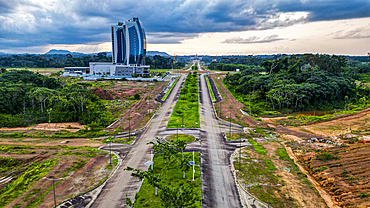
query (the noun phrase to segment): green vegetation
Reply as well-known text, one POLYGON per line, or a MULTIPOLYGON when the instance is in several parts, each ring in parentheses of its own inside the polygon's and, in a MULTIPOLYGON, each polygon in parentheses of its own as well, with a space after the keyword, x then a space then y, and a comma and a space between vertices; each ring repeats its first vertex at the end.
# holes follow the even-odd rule
MULTIPOLYGON (((7 171, 22 164, 22 160, 10 158, 11 157, 0 157, 0 173, 6 172, 7 171)), ((4 146, 0 146, 1 150, 0 152, 2 152, 2 150, 4 146)))
MULTIPOLYGON (((195 167, 195 181, 192 181, 192 169, 186 170, 186 179, 183 179, 183 172, 175 165, 171 163, 165 163, 163 156, 155 155, 154 160, 154 174, 159 175, 160 180, 161 180, 160 184, 172 188, 170 189, 176 188, 183 183, 185 187, 195 190, 197 201, 194 207, 200 207, 201 192, 200 181, 200 171, 199 167, 195 167)), ((159 195, 155 196, 155 188, 149 184, 148 180, 144 180, 140 190, 137 194, 137 197, 135 201, 135 207, 164 207, 159 195)), ((199 164, 200 158, 199 153, 195 153, 195 160, 197 164, 199 164)), ((192 157, 192 153, 184 153, 184 156, 189 158, 192 157)))
POLYGON ((183 141, 187 143, 190 142, 194 141, 195 139, 195 137, 190 135, 184 134, 174 134, 166 137, 166 141, 173 142, 183 141))
POLYGON ((209 92, 211 96, 211 100, 214 101, 215 101, 215 99, 212 88, 211 87, 209 80, 209 78, 207 75, 206 79, 209 92))
MULTIPOLYGON (((43 201, 45 196, 53 189, 53 186, 48 187, 43 193, 42 193, 37 196, 29 202, 26 206, 26 208, 30 208, 37 207, 37 205, 38 205, 43 201)), ((61 181, 56 181, 54 185, 56 186, 61 181)))
POLYGON ((252 145, 255 151, 260 154, 265 154, 267 153, 265 149, 264 148, 260 143, 258 143, 251 138, 248 138, 248 140, 252 145))
POLYGON ((183 141, 177 141, 173 143, 166 142, 162 143, 160 138, 157 138, 157 142, 152 141, 146 144, 151 144, 154 151, 155 156, 153 160, 153 165, 146 171, 129 167, 125 168, 126 171, 132 171, 131 176, 139 178, 141 180, 145 179, 140 190, 135 196, 135 200, 133 203, 129 197, 125 203, 131 207, 201 207, 201 193, 200 170, 199 165, 200 161, 200 157, 199 153, 182 153, 186 148, 186 143, 183 141), (190 179, 193 172, 189 161, 194 161, 197 165, 194 172, 194 182, 190 179), (155 189, 158 188, 158 196, 155 195, 155 189))
POLYGON ((362 192, 359 194, 360 199, 361 198, 369 197, 370 195, 370 193, 366 193, 362 192))
POLYGON ((279 156, 279 159, 283 160, 287 160, 287 161, 291 160, 289 156, 284 148, 278 148, 275 153, 279 156))
POLYGON ((194 73, 189 73, 186 79, 178 100, 168 123, 167 128, 195 128, 199 127, 199 118, 198 85, 198 75, 195 71, 194 73))
POLYGON ((151 70, 154 69, 172 69, 170 68, 176 69, 180 69, 184 67, 185 67, 185 62, 180 59, 181 60, 177 60, 177 58, 175 63, 173 59, 174 58, 168 57, 168 58, 158 55, 156 55, 151 58, 152 57, 145 57, 145 63, 146 65, 150 65, 151 70))
POLYGON ((324 161, 331 160, 335 160, 333 159, 337 160, 338 158, 338 156, 333 155, 329 153, 320 153, 322 154, 317 154, 316 157, 318 160, 322 160, 324 161))
POLYGON ((173 83, 170 88, 166 93, 162 99, 162 101, 166 100, 167 97, 173 88, 176 84, 179 78, 178 76, 175 81, 173 83))
POLYGON ((277 168, 276 168, 271 160, 264 160, 265 165, 268 169, 269 170, 277 170, 277 168))
POLYGON ((1 191, 0 196, 0 207, 5 207, 8 203, 12 201, 25 192, 37 181, 39 180, 47 174, 57 163, 59 159, 60 158, 55 158, 53 159, 48 159, 42 162, 38 162, 36 163, 30 164, 25 173, 24 173, 10 184, 5 186, 1 191))
POLYGON ((0 127, 14 127, 27 126, 38 123, 55 122, 78 122, 82 124, 86 124, 95 123, 95 124, 105 126, 112 122, 113 119, 110 112, 106 111, 106 107, 96 95, 85 87, 75 83, 70 83, 63 79, 57 79, 51 78, 25 70, 12 70, 0 75, 0 127))
POLYGON ((194 64, 192 67, 192 71, 198 71, 198 64, 194 64))
MULTIPOLYGON (((104 136, 108 134, 108 132, 99 131, 103 128, 98 128, 90 130, 87 129, 89 125, 84 129, 80 129, 80 130, 76 132, 62 131, 54 132, 53 134, 47 135, 43 132, 38 131, 27 133, 18 132, 10 133, 0 133, 0 138, 89 138, 100 137, 104 136)), ((1 152, 1 147, 0 150, 1 152)))
MULTIPOLYGON (((32 55, 29 54, 25 55, 17 55, 2 57, 0 57, 0 61, 3 67, 8 67, 17 68, 21 67, 36 68, 44 68, 53 67, 57 68, 70 67, 88 67, 90 62, 111 62, 112 60, 110 56, 107 56, 107 52, 102 52, 92 56, 91 55, 79 56, 74 57, 70 54, 65 55, 59 54, 32 55)), ((146 65, 150 65, 152 69, 161 69, 182 68, 186 65, 182 59, 178 60, 174 63, 171 57, 168 58, 157 55, 153 57, 145 57, 145 61, 146 65)), ((51 68, 50 71, 55 69, 51 68)), ((57 70, 60 71, 60 69, 57 70)))
POLYGON ((271 111, 277 111, 287 113, 295 111, 325 110, 330 111, 336 109, 343 109, 347 110, 352 109, 360 110, 368 107, 370 90, 366 85, 356 85, 355 80, 357 76, 358 68, 348 66, 345 57, 341 56, 318 55, 306 54, 305 55, 285 57, 285 58, 272 61, 265 61, 259 66, 247 66, 241 68, 241 72, 233 75, 229 75, 223 80, 225 84, 235 97, 239 101, 245 104, 256 115, 264 115, 271 111))
POLYGON ((233 140, 246 139, 246 135, 243 133, 231 133, 231 135, 228 133, 226 133, 226 136, 227 140, 233 140))

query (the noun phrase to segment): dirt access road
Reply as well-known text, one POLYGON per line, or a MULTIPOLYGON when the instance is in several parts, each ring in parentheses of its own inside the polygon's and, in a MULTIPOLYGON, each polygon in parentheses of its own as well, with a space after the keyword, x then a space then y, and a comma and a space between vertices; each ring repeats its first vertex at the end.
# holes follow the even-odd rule
POLYGON ((124 168, 128 166, 139 169, 148 170, 144 163, 150 160, 150 146, 145 144, 153 140, 159 135, 159 133, 165 129, 170 116, 173 110, 178 97, 178 94, 181 83, 186 79, 184 74, 180 76, 179 80, 176 84, 173 91, 169 96, 166 101, 149 123, 149 125, 139 137, 128 154, 115 174, 106 184, 91 206, 95 208, 107 207, 111 208, 122 207, 128 207, 125 203, 126 199, 126 195, 133 200, 135 195, 139 191, 142 182, 135 178, 131 177, 131 172, 123 171, 124 168))

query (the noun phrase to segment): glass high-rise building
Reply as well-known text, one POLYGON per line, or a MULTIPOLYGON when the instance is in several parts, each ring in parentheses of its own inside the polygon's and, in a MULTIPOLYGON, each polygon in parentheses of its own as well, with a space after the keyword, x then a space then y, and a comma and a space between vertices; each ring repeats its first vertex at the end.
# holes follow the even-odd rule
POLYGON ((121 23, 117 25, 111 27, 112 39, 112 62, 115 64, 130 65, 134 65, 138 66, 143 65, 144 60, 146 53, 146 38, 144 29, 141 23, 138 18, 133 18, 125 22, 125 24, 121 23))

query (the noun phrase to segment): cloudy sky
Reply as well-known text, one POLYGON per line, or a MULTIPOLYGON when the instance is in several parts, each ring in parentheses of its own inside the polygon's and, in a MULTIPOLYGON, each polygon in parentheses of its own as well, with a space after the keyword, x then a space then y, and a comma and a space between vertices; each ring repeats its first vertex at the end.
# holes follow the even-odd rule
POLYGON ((370 0, 0 0, 0 52, 9 53, 44 53, 52 49, 61 49, 86 53, 105 51, 111 51, 110 26, 118 22, 127 20, 135 16, 139 18, 146 30, 148 45, 148 50, 164 51, 170 54, 209 54, 213 55, 232 54, 250 55, 255 54, 300 53, 321 53, 355 55, 366 55, 370 50, 370 0))

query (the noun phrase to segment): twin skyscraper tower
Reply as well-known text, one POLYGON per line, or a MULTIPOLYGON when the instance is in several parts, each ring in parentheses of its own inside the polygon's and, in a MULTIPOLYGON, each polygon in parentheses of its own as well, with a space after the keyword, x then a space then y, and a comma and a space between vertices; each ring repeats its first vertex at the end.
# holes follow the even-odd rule
POLYGON ((124 23, 120 22, 116 25, 111 26, 112 48, 112 63, 92 62, 89 63, 90 67, 90 74, 95 75, 102 76, 100 75, 109 76, 127 77, 138 76, 145 76, 149 74, 149 66, 144 64, 145 57, 146 53, 146 37, 144 29, 141 23, 138 18, 132 18, 124 23))
POLYGON ((124 23, 120 22, 116 25, 111 26, 112 40, 112 59, 113 63, 117 64, 130 65, 143 65, 144 58, 146 53, 146 38, 144 29, 141 23, 138 18, 132 18, 124 23))

